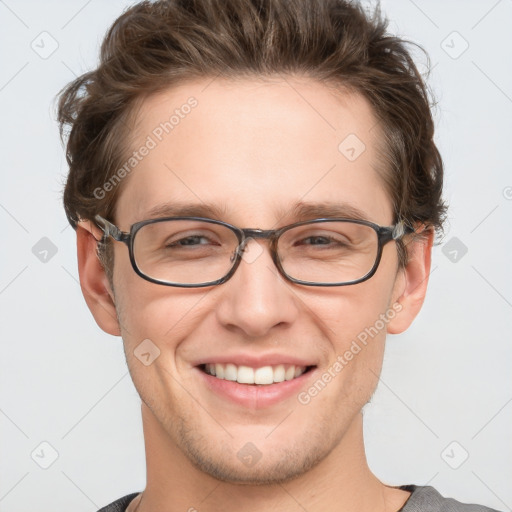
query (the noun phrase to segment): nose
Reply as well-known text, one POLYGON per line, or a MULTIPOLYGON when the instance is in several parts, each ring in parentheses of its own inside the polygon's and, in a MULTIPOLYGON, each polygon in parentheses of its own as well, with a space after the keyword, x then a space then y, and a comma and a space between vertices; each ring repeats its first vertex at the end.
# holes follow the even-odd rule
POLYGON ((299 312, 298 299, 292 289, 292 284, 286 281, 279 273, 272 259, 267 242, 250 239, 247 243, 240 263, 234 275, 225 283, 219 286, 219 302, 216 310, 217 320, 226 328, 233 331, 238 330, 247 337, 259 337, 267 335, 272 329, 289 326, 298 318, 299 312))

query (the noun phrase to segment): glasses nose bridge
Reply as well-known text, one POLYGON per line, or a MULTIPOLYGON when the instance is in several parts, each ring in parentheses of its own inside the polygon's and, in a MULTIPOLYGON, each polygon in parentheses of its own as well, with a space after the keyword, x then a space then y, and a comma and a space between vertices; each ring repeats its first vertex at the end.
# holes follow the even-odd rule
POLYGON ((240 253, 244 251, 247 243, 252 239, 266 239, 270 241, 269 248, 272 256, 274 259, 274 250, 275 244, 277 237, 278 230, 264 230, 258 229, 247 228, 243 229, 239 229, 242 235, 239 243, 238 250, 240 253))
POLYGON ((274 244, 278 230, 265 230, 249 228, 244 229, 239 229, 242 234, 239 246, 243 249, 247 243, 251 239, 269 239, 271 248, 274 244))
POLYGON ((268 230, 254 229, 248 228, 250 229, 241 229, 242 233, 243 233, 243 237, 242 241, 245 242, 248 238, 261 239, 267 239, 271 240, 275 238, 276 230, 268 230))

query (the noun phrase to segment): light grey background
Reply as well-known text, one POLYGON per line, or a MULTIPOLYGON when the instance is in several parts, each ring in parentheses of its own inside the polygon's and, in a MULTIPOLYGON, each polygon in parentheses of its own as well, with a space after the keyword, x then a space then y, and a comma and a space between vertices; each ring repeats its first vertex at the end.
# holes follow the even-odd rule
MULTIPOLYGON (((96 325, 85 304, 78 282, 74 232, 67 224, 61 204, 61 191, 67 168, 51 103, 61 86, 95 65, 101 39, 110 23, 132 2, 0 0, 0 130, 1 154, 0 220, 2 233, 0 276, 1 346, 0 369, 0 512, 61 511, 92 512, 123 495, 144 489, 145 463, 139 399, 127 371, 120 339, 105 335, 96 325), (44 254, 48 238, 58 252, 44 254), (46 470, 40 466, 52 463, 54 449, 59 456, 46 470)), ((429 294, 421 314, 407 333, 389 338, 381 382, 372 403, 365 410, 365 436, 370 467, 386 484, 432 484, 443 494, 467 502, 483 503, 500 510, 512 510, 512 381, 511 377, 512 283, 511 261, 512 247, 512 149, 512 0, 458 1, 394 0, 381 4, 392 21, 391 30, 425 46, 432 59, 431 83, 437 97, 437 140, 446 165, 446 197, 451 206, 445 241, 435 248, 429 294)))

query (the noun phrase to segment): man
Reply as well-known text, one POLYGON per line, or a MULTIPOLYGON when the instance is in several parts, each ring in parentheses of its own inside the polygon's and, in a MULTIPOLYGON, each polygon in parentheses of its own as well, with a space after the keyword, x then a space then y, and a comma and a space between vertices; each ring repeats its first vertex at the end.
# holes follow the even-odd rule
POLYGON ((359 6, 337 0, 191 0, 137 3, 116 21, 104 40, 99 68, 78 78, 62 92, 59 107, 60 128, 70 127, 67 153, 70 170, 64 196, 66 213, 77 234, 79 273, 84 297, 100 328, 123 339, 128 368, 141 398, 147 465, 147 488, 113 502, 102 511, 271 511, 487 511, 491 509, 444 498, 431 487, 385 485, 371 473, 365 457, 361 410, 375 391, 382 365, 386 333, 403 333, 418 314, 426 293, 434 231, 441 228, 446 208, 441 198, 443 164, 433 140, 433 126, 426 89, 402 41, 386 34, 386 23, 377 12, 372 18, 359 6))

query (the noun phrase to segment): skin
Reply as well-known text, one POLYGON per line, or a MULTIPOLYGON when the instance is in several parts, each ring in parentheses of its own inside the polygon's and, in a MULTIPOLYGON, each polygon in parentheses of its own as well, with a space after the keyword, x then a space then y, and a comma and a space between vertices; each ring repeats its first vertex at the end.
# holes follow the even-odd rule
MULTIPOLYGON (((85 299, 100 328, 123 339, 128 367, 141 398, 147 465, 147 484, 143 494, 132 502, 128 511, 183 510, 219 511, 228 509, 250 511, 397 511, 411 494, 381 483, 369 468, 365 457, 361 408, 369 401, 377 385, 383 359, 386 333, 399 333, 407 329, 422 306, 428 280, 432 234, 408 244, 410 259, 405 269, 399 269, 395 242, 386 244, 377 273, 368 281, 348 287, 305 287, 288 282, 279 275, 263 242, 259 242, 264 251, 251 263, 242 262, 232 279, 218 287, 183 289, 161 286, 142 280, 132 269, 125 244, 115 243, 113 290, 95 254, 99 229, 85 221, 77 229, 79 275, 85 299), (317 375, 303 386, 305 390, 348 349, 357 335, 398 302, 402 309, 307 406, 299 403, 296 396, 267 408, 241 407, 209 391, 198 376, 191 361, 221 354, 293 354, 315 362, 317 375), (159 348, 160 356, 147 367, 133 355, 140 341, 148 338, 159 348), (236 453, 249 441, 263 454, 252 468, 241 463, 236 453)), ((287 76, 273 79, 199 80, 177 86, 144 100, 137 119, 133 149, 138 148, 153 130, 192 95, 199 105, 143 159, 123 183, 114 220, 124 232, 135 222, 148 218, 149 209, 160 203, 213 203, 224 211, 221 219, 237 226, 270 229, 293 223, 293 204, 327 201, 359 208, 369 220, 381 225, 393 224, 392 206, 379 173, 378 126, 369 104, 360 95, 334 91, 310 79, 287 76), (366 150, 352 163, 338 149, 338 145, 352 132, 365 142, 366 150)))

